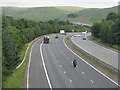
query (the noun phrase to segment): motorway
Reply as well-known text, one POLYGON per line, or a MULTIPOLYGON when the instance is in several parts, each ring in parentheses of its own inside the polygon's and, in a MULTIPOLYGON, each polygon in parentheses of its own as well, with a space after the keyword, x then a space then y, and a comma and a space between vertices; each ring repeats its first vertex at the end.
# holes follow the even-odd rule
MULTIPOLYGON (((102 61, 115 68, 118 69, 118 52, 111 50, 105 47, 99 45, 93 42, 88 39, 86 40, 82 40, 82 37, 73 37, 71 38, 74 44, 75 44, 82 49, 88 53, 102 61)), ((89 36, 90 36, 90 32, 89 34, 86 35, 89 36)))
POLYGON ((32 46, 29 58, 27 81, 27 88, 117 88, 118 86, 113 82, 104 76, 99 72, 94 69, 77 56, 66 47, 63 40, 66 35, 59 35, 59 39, 58 37, 57 40, 54 35, 50 36, 50 43, 48 44, 44 44, 42 43, 42 39, 40 39, 32 46), (78 67, 74 68, 72 65, 72 61, 75 59, 76 59, 78 63, 78 67))

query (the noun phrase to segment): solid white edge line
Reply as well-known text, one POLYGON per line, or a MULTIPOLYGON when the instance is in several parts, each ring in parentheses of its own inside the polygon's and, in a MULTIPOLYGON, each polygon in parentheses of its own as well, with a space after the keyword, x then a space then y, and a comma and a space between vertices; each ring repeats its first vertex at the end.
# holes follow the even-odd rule
POLYGON ((40 51, 43 64, 43 65, 45 72, 48 83, 51 90, 52 90, 52 85, 51 85, 49 77, 47 71, 44 60, 42 52, 42 44, 44 43, 41 43, 40 47, 40 51))
POLYGON ((22 65, 26 58, 28 50, 29 50, 31 43, 39 38, 39 37, 35 39, 31 42, 29 44, 25 53, 25 55, 22 61, 16 68, 17 69, 22 65))
MULTIPOLYGON (((76 46, 77 46, 86 52, 97 58, 102 61, 101 58, 97 57, 93 54, 89 52, 83 48, 81 47, 76 43, 75 42, 74 40, 73 42, 73 37, 72 35, 71 40, 76 46)), ((105 63, 107 63, 106 61, 105 63)))
POLYGON ((33 41, 28 45, 26 52, 25 53, 24 59, 22 61, 16 68, 17 69, 22 65, 26 58, 27 53, 29 48, 30 48, 30 46, 33 41))
POLYGON ((86 61, 74 52, 66 45, 65 40, 65 39, 67 36, 63 38, 63 42, 66 47, 74 54, 79 58, 85 62, 87 64, 98 72, 105 77, 115 84, 120 87, 120 85, 118 85, 118 83, 114 81, 104 74, 93 66, 86 61))
MULTIPOLYGON (((117 52, 112 50, 100 45, 95 43, 92 41, 88 39, 87 38, 88 41, 98 46, 100 46, 105 49, 106 49, 116 54, 120 54, 117 52)), ((89 34, 89 36, 90 36, 90 35, 89 34)))
MULTIPOLYGON (((110 65, 111 64, 107 62, 102 60, 100 57, 97 57, 93 54, 89 52, 83 48, 81 47, 76 43, 75 42, 74 40, 73 42, 73 37, 72 35, 71 40, 76 46, 77 46, 82 49, 86 52, 97 58, 103 62, 104 62, 109 65, 112 66, 113 65, 110 65)), ((117 70, 117 67, 113 67, 116 68, 117 70)), ((103 47, 102 46, 102 48, 103 48, 103 47)))
POLYGON ((34 43, 31 48, 30 54, 29 58, 28 67, 27 80, 27 90, 29 87, 29 75, 30 67, 31 59, 32 49, 35 43, 34 43))
POLYGON ((87 38, 88 41, 98 46, 101 46, 101 47, 110 51, 116 54, 118 54, 118 52, 116 52, 110 49, 104 47, 100 45, 93 42, 88 39, 87 38))
POLYGON ((83 71, 82 74, 85 74, 83 71))

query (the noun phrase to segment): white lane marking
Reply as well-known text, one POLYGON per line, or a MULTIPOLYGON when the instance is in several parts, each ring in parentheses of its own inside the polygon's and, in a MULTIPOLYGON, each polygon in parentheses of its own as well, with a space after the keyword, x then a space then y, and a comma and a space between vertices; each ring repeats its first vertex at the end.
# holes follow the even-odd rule
POLYGON ((29 57, 28 67, 27 78, 27 90, 29 87, 29 75, 30 69, 31 57, 33 46, 34 46, 36 42, 32 45, 29 57))
POLYGON ((62 67, 62 65, 59 66, 62 67))
MULTIPOLYGON (((85 49, 81 47, 76 43, 75 44, 75 40, 74 42, 72 38, 74 37, 71 37, 71 41, 77 46, 86 52, 92 55, 92 56, 96 57, 95 55, 85 49)), ((97 57, 97 58, 101 60, 102 62, 101 58, 97 57)))
MULTIPOLYGON (((72 35, 71 39, 74 44, 85 51, 86 52, 97 58, 103 62, 107 63, 107 64, 111 65, 111 64, 105 61, 103 61, 98 55, 97 57, 93 54, 80 46, 72 39, 73 37, 72 35)), ((115 67, 113 67, 117 69, 119 68, 115 67)), ((109 57, 108 56, 108 58, 109 58, 109 57)))
POLYGON ((64 71, 64 74, 66 74, 66 71, 64 71))
POLYGON ((25 61, 28 50, 29 49, 32 42, 28 45, 26 52, 25 51, 25 55, 23 61, 15 68, 18 69, 23 63, 25 61))
POLYGON ((72 80, 70 79, 69 80, 72 84, 72 80))
POLYGON ((96 45, 101 47, 102 48, 106 49, 116 54, 118 54, 118 52, 116 52, 107 48, 104 47, 91 41, 88 39, 88 41, 96 45))
POLYGON ((83 71, 82 74, 85 74, 83 71))
POLYGON ((94 83, 93 80, 89 80, 93 83, 94 83))
POLYGON ((42 52, 42 46, 43 42, 40 46, 40 51, 43 64, 43 65, 45 72, 48 83, 51 90, 52 90, 52 86, 49 78, 45 64, 42 52))
POLYGON ((82 60, 91 67, 102 75, 108 79, 115 84, 119 86, 120 86, 119 84, 111 79, 100 71, 90 64, 78 55, 74 52, 66 45, 65 40, 65 38, 68 36, 64 37, 63 42, 66 47, 74 54, 79 58, 82 60))
MULTIPOLYGON (((35 39, 31 42, 29 44, 26 50, 25 55, 22 61, 16 68, 17 69, 22 65, 25 60, 29 49, 32 42, 38 39, 37 37, 36 39, 35 39)), ((36 42, 35 41, 35 43, 36 43, 36 42)))

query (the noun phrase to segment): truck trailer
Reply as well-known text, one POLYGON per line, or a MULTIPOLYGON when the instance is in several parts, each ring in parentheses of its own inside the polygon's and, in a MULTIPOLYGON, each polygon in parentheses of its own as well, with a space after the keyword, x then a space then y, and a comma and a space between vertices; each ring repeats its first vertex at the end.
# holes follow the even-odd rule
POLYGON ((66 35, 65 30, 60 30, 60 34, 62 35, 66 35))
POLYGON ((82 39, 85 40, 86 40, 86 32, 82 32, 82 39))

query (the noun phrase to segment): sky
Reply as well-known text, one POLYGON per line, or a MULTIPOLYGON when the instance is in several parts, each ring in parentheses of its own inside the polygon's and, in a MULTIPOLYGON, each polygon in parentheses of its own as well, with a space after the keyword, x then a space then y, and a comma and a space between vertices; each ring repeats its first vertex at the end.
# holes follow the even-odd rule
POLYGON ((119 0, 1 0, 2 2, 0 5, 1 6, 9 6, 24 7, 43 7, 58 6, 75 6, 79 7, 92 8, 107 8, 115 6, 119 5, 118 4, 119 0))

